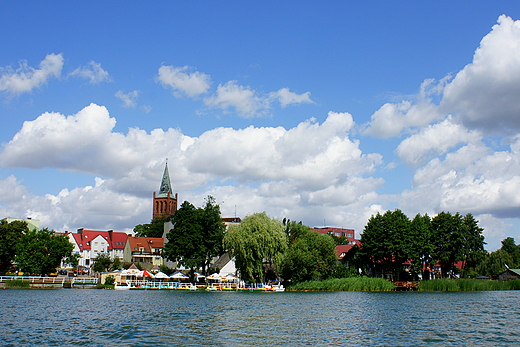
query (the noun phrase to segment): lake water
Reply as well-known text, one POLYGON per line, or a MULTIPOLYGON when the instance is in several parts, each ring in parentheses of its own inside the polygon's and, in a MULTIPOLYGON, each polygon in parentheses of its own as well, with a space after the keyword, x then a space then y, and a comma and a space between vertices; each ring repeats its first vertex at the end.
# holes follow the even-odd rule
POLYGON ((78 289, 8 289, 0 291, 2 314, 0 326, 3 346, 26 346, 30 345, 51 346, 295 346, 419 346, 430 345, 491 346, 520 345, 520 291, 458 292, 454 293, 436 292, 395 292, 383 293, 361 292, 303 293, 184 292, 166 291, 125 291, 78 289))

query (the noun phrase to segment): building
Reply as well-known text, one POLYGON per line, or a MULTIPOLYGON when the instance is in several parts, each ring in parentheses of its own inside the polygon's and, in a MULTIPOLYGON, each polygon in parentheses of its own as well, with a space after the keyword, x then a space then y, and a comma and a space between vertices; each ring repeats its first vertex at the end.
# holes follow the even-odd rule
POLYGON ((516 280, 520 279, 520 269, 507 269, 507 270, 498 275, 498 280, 504 281, 511 280, 516 280))
POLYGON ((139 263, 149 270, 155 265, 159 266, 164 264, 164 261, 162 257, 162 251, 164 247, 164 238, 142 237, 137 237, 129 236, 124 249, 124 262, 139 263))
POLYGON ((153 194, 153 214, 152 219, 160 217, 170 216, 174 214, 178 207, 178 194, 173 195, 167 163, 166 163, 158 195, 155 191, 153 194))
POLYGON ((311 228, 311 230, 324 234, 326 233, 336 237, 344 237, 348 240, 349 244, 355 244, 356 242, 354 229, 335 228, 333 227, 314 227, 316 228, 311 228))
POLYGON ((112 258, 124 258, 124 251, 128 236, 125 232, 115 232, 111 230, 106 231, 88 230, 81 228, 75 233, 66 232, 66 234, 69 238, 69 240, 74 246, 73 252, 80 255, 79 263, 78 265, 89 269, 95 258, 101 253, 107 253, 112 258))
POLYGON ((30 231, 36 231, 40 230, 40 220, 29 218, 24 219, 12 218, 5 218, 1 220, 3 220, 7 222, 8 223, 10 223, 14 221, 19 221, 26 222, 28 227, 30 231))

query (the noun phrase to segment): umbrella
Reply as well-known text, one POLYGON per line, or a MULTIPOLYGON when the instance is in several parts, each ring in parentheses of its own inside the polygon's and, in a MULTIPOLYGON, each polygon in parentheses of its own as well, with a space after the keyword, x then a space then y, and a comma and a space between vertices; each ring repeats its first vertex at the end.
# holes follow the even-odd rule
POLYGON ((223 280, 228 281, 232 281, 236 280, 236 277, 231 274, 226 275, 223 279, 223 280))
POLYGON ((178 271, 176 272, 170 276, 170 278, 179 279, 185 279, 190 278, 181 272, 179 271, 178 271))
POLYGON ((154 277, 154 276, 145 270, 141 271, 137 274, 137 277, 154 277))
POLYGON ((155 278, 161 279, 165 279, 169 278, 169 276, 162 272, 159 272, 155 274, 155 278))
POLYGON ((213 273, 213 274, 207 277, 207 279, 212 280, 219 280, 223 278, 217 273, 213 273))

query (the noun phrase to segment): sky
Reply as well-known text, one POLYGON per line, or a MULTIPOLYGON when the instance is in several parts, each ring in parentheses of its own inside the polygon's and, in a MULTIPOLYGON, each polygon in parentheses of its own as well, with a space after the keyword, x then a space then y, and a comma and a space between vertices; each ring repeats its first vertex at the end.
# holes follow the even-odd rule
POLYGON ((440 212, 473 214, 483 229, 489 252, 499 248, 503 239, 511 236, 520 244, 520 8, 517 1, 377 1, 320 3, 312 1, 157 1, 153 2, 55 1, 52 5, 38 1, 2 1, 0 9, 0 218, 35 218, 45 227, 59 231, 86 229, 131 231, 135 225, 151 222, 153 192, 158 190, 167 160, 174 192, 183 200, 201 207, 208 195, 214 196, 225 217, 242 217, 263 211, 275 218, 302 221, 305 225, 353 228, 359 237, 371 215, 399 208, 411 219, 417 214, 434 216, 440 212))

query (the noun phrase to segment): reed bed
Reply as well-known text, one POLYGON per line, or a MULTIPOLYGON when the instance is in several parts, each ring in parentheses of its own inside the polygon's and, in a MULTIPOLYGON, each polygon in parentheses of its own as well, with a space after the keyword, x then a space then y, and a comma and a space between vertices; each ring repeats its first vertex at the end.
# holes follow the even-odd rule
POLYGON ((394 284, 387 280, 379 278, 359 277, 352 277, 348 278, 338 278, 319 281, 308 281, 299 283, 292 285, 287 289, 290 291, 390 291, 394 290, 394 284))
POLYGON ((418 289, 421 291, 479 291, 502 290, 516 290, 520 289, 520 280, 506 281, 487 280, 475 279, 433 279, 435 280, 421 281, 418 289))
POLYGON ((30 288, 30 281, 14 279, 12 280, 6 280, 5 283, 5 287, 8 288, 30 288))

